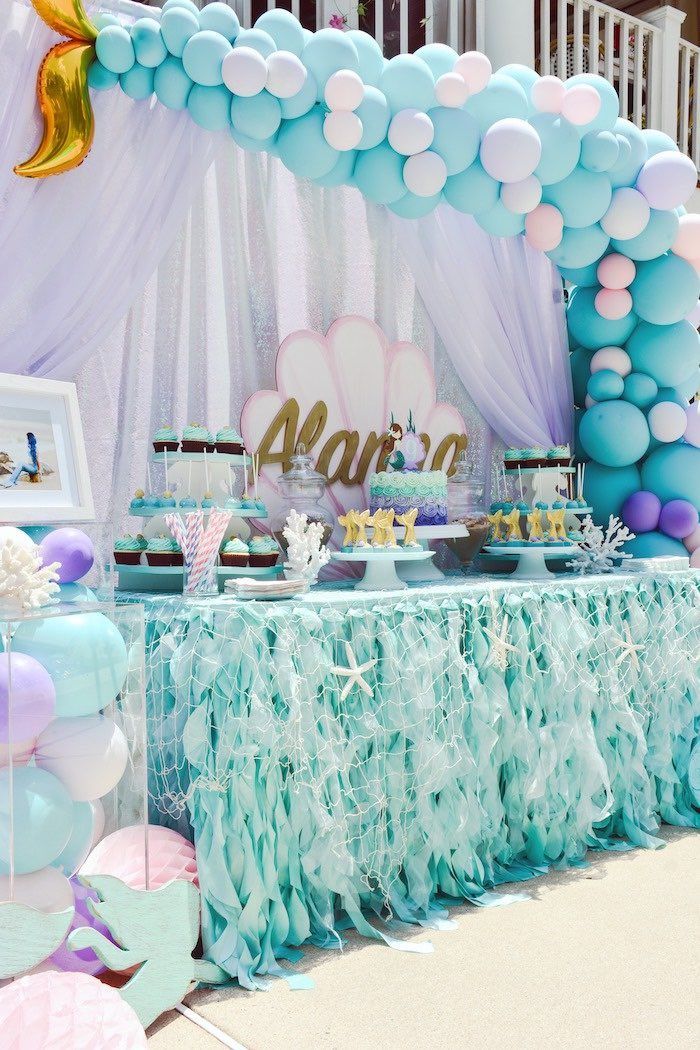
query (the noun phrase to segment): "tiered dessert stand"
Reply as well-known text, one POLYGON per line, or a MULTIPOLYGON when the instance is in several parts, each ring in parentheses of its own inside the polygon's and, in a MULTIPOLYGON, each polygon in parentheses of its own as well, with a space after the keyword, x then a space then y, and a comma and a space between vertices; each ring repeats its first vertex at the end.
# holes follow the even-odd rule
MULTIPOLYGON (((467 527, 461 523, 448 523, 444 525, 420 525, 415 527, 415 534, 424 551, 430 551, 430 544, 440 540, 459 539, 467 538, 469 534, 467 527)), ((444 579, 445 575, 434 563, 431 559, 425 559, 401 562, 397 564, 397 573, 400 579, 406 582, 434 582, 444 579)), ((394 530, 398 538, 402 538, 405 532, 404 526, 399 526, 394 530)))
POLYGON ((561 560, 568 557, 578 549, 577 545, 573 543, 565 546, 548 546, 524 542, 520 544, 489 544, 483 548, 488 554, 502 558, 517 558, 516 570, 510 574, 510 579, 534 580, 554 579, 556 575, 547 569, 546 561, 556 559, 561 560))

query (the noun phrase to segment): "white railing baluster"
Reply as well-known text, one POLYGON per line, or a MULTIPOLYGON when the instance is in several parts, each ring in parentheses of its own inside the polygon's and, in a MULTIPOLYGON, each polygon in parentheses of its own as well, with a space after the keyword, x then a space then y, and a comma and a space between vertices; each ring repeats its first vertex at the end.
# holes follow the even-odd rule
MULTIPOLYGON (((449 0, 448 9, 448 21, 447 44, 459 53, 463 51, 459 30, 460 9, 461 5, 460 0, 449 0)), ((484 0, 477 0, 476 13, 476 45, 479 50, 484 50, 483 46, 485 19, 485 5, 484 0)))
POLYGON ((375 0, 374 6, 375 20, 375 39, 379 45, 383 53, 384 49, 384 17, 383 0, 375 0))
POLYGON ((252 4, 251 0, 242 0, 242 11, 240 16, 242 24, 245 28, 250 28, 252 25, 252 4))
POLYGON ((597 3, 590 6, 589 15, 589 73, 598 74, 599 64, 600 30, 600 15, 597 3))
POLYGON ((604 18, 604 65, 603 76, 614 85, 615 81, 614 66, 614 43, 615 21, 614 11, 606 8, 604 18))
POLYGON ((628 118, 629 110, 628 90, 629 70, 629 26, 627 18, 622 18, 619 29, 620 35, 619 70, 619 85, 618 94, 620 101, 620 116, 624 118, 628 118))
POLYGON ((434 7, 433 0, 425 0, 425 44, 432 43, 434 40, 434 7))
POLYGON ((557 65, 556 74, 564 81, 567 77, 567 39, 568 17, 568 5, 567 0, 558 0, 557 7, 557 65))
POLYGON ((583 32, 584 6, 582 0, 574 0, 573 9, 573 74, 578 75, 584 71, 583 62, 583 32))
POLYGON ((634 49, 633 66, 633 90, 632 121, 639 127, 644 126, 643 117, 643 99, 644 77, 643 65, 644 51, 644 34, 640 25, 636 25, 634 29, 633 44, 634 49))
POLYGON ((689 148, 690 106, 690 52, 688 47, 682 45, 680 51, 680 71, 679 88, 680 94, 679 117, 679 129, 678 142, 682 152, 687 152, 689 148))
POLYGON ((399 37, 400 43, 400 52, 404 53, 408 51, 408 0, 398 0, 399 4, 399 11, 400 33, 399 37))
POLYGON ((300 0, 292 0, 291 5, 291 12, 294 16, 296 18, 301 22, 300 11, 300 0))
POLYGON ((693 98, 692 121, 692 151, 691 156, 695 164, 696 168, 700 168, 700 49, 697 49, 694 54, 693 67, 693 98))
POLYGON ((540 0, 540 69, 541 75, 550 75, 551 71, 551 11, 550 0, 540 0))

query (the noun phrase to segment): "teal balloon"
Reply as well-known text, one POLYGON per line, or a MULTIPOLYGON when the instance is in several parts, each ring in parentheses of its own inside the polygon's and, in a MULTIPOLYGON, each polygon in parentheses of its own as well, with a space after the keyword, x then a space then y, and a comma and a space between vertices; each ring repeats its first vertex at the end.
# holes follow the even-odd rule
POLYGON ((533 86, 540 78, 538 73, 530 67, 517 63, 511 63, 498 68, 498 74, 506 76, 510 78, 520 85, 524 90, 529 103, 528 108, 532 112, 534 108, 530 102, 530 93, 533 86))
POLYGON ((686 379, 677 384, 675 388, 680 396, 688 403, 700 389, 700 370, 695 368, 686 379))
POLYGON ((581 408, 575 408, 573 415, 574 439, 574 453, 575 459, 579 462, 588 462, 589 458, 580 443, 579 433, 580 423, 584 413, 581 408))
POLYGON ((244 46, 257 51, 264 57, 268 57, 277 50, 275 42, 271 35, 261 29, 241 30, 234 42, 234 48, 244 46))
POLYGON ((641 372, 631 372, 624 380, 623 399, 643 410, 649 408, 654 402, 658 393, 658 385, 650 376, 641 372))
POLYGON ((442 192, 429 197, 423 197, 417 196, 409 191, 402 198, 388 206, 391 211, 400 216, 409 219, 414 219, 422 217, 430 213, 442 200, 442 192))
POLYGON ((640 471, 635 464, 619 468, 611 468, 595 462, 589 462, 586 467, 584 479, 584 498, 594 509, 592 517, 596 523, 607 525, 610 515, 620 516, 623 505, 627 498, 642 487, 640 471))
POLYGON ((318 185, 324 187, 333 187, 349 183, 352 179, 357 156, 357 150, 350 150, 346 151, 341 151, 337 161, 329 173, 313 180, 318 185))
POLYGON ((526 119, 528 115, 528 98, 522 87, 511 78, 498 72, 492 75, 488 84, 483 90, 469 97, 464 108, 476 121, 482 135, 497 121, 510 117, 526 119))
POLYGON ((605 172, 610 170, 618 160, 619 154, 619 143, 615 135, 609 131, 592 131, 585 135, 581 142, 581 152, 580 163, 586 169, 592 172, 605 172))
POLYGON ((572 173, 560 182, 543 188, 542 202, 553 204, 562 213, 565 227, 575 229, 588 227, 598 222, 609 208, 612 196, 610 181, 607 174, 592 172, 578 166, 572 173))
POLYGON ((391 119, 391 112, 387 100, 381 91, 375 87, 369 86, 365 87, 363 100, 355 111, 363 126, 363 133, 357 148, 361 150, 367 150, 379 145, 386 137, 391 119))
POLYGON ((227 129, 231 121, 231 94, 225 86, 207 87, 195 84, 189 94, 187 106, 191 117, 198 125, 210 131, 218 131, 227 129))
POLYGON ((537 131, 542 147, 541 157, 534 173, 543 186, 560 182, 573 172, 579 161, 581 149, 581 142, 574 126, 562 117, 554 114, 540 113, 531 117, 529 123, 537 131))
POLYGON ((98 90, 104 90, 114 88, 119 82, 119 75, 105 68, 99 60, 95 59, 90 66, 88 72, 88 85, 92 88, 98 90))
POLYGON ((593 355, 591 351, 581 348, 575 348, 570 355, 570 365, 575 405, 583 408, 585 400, 589 378, 591 377, 590 366, 593 355))
POLYGON ((431 72, 435 81, 445 74, 453 71, 454 65, 459 56, 453 48, 443 43, 430 43, 419 48, 414 54, 427 65, 431 72))
POLYGON ((580 229, 564 228, 561 243, 555 248, 545 253, 557 266, 578 269, 587 267, 597 262, 605 253, 609 244, 609 238, 598 224, 580 229))
POLYGON ((636 327, 636 317, 634 312, 619 320, 609 320, 600 316, 595 307, 596 288, 581 287, 570 298, 567 314, 567 321, 571 335, 582 346, 588 349, 595 350, 608 346, 623 346, 636 327))
POLYGON ((582 85, 594 86, 601 99, 601 108, 597 116, 591 121, 584 125, 578 127, 578 133, 583 136, 595 131, 608 131, 613 130, 618 119, 619 113, 619 100, 614 87, 608 80, 596 74, 582 73, 568 78, 566 82, 567 88, 582 85))
POLYGON ((359 64, 359 74, 366 86, 377 86, 384 68, 384 60, 382 52, 376 40, 369 34, 360 30, 348 30, 345 35, 354 43, 357 51, 359 64))
POLYGON ((7 874, 10 868, 11 852, 15 874, 21 875, 37 871, 51 864, 60 854, 68 843, 73 827, 73 802, 62 783, 53 775, 39 768, 28 766, 13 768, 13 806, 10 812, 10 769, 0 768, 0 874, 7 874), (10 835, 11 815, 14 823, 12 840, 10 835))
POLYGON ((110 25, 121 25, 119 19, 114 16, 107 13, 97 12, 90 15, 92 23, 98 31, 110 25))
POLYGON ((317 97, 317 85, 312 75, 307 72, 307 76, 304 84, 299 92, 287 99, 279 99, 283 119, 287 120, 297 118, 302 116, 311 110, 316 105, 317 97))
POLYGON ((199 11, 199 23, 201 29, 217 32, 230 42, 234 42, 240 31, 240 22, 234 10, 225 3, 218 2, 208 4, 199 11))
POLYGON ((173 9, 184 9, 198 16, 200 12, 198 6, 191 0, 165 0, 162 6, 163 12, 173 9))
POLYGON ((672 254, 667 254, 656 259, 638 263, 636 276, 629 289, 633 300, 633 309, 642 320, 658 325, 669 325, 681 321, 696 306, 700 292, 700 279, 694 266, 684 259, 672 254))
POLYGON ((206 86, 216 86, 223 83, 222 72, 222 64, 224 59, 232 49, 230 44, 221 34, 210 31, 200 31, 188 40, 183 50, 182 61, 185 71, 194 82, 206 86))
POLYGON ((663 504, 674 499, 686 499, 700 510, 700 449, 684 443, 674 443, 665 445, 651 453, 642 466, 642 481, 644 489, 654 492, 663 504))
POLYGON ((504 238, 521 234, 525 227, 525 216, 510 212, 499 199, 491 208, 476 215, 476 221, 484 230, 492 236, 504 238))
POLYGON ((368 199, 380 204, 392 205, 405 195, 407 191, 403 178, 404 157, 400 156, 385 142, 370 150, 360 152, 355 165, 354 178, 357 186, 368 199))
POLYGON ((647 374, 660 386, 674 386, 686 379, 697 366, 700 359, 700 338, 690 322, 683 320, 672 325, 658 326, 644 322, 640 323, 630 338, 626 349, 631 359, 634 371, 647 374))
POLYGON ((430 149, 440 155, 445 162, 448 176, 457 174, 470 166, 479 154, 480 140, 479 128, 474 118, 462 109, 446 107, 436 107, 431 109, 429 115, 434 127, 434 136, 430 149))
POLYGON ((52 866, 60 870, 69 878, 78 870, 87 858, 91 848, 95 827, 95 811, 91 802, 74 802, 72 812, 72 830, 68 842, 58 857, 52 862, 52 866))
POLYGON ((649 446, 650 434, 646 418, 640 410, 628 402, 620 400, 612 400, 596 404, 587 410, 581 420, 579 435, 582 446, 592 460, 609 467, 622 467, 631 465, 643 458, 649 446))
POLYGON ((154 79, 154 89, 159 102, 168 108, 175 110, 181 110, 186 108, 188 99, 193 83, 184 70, 181 61, 174 57, 169 57, 156 69, 154 79))
POLYGON ((94 714, 104 709, 115 700, 125 681, 127 670, 127 649, 121 634, 116 626, 100 612, 84 612, 21 622, 13 638, 13 648, 35 658, 51 675, 56 691, 56 716, 71 717, 94 714))
POLYGON ((617 373, 608 369, 601 369, 590 376, 587 387, 587 391, 591 398, 598 402, 616 399, 622 396, 624 389, 624 379, 617 373))
POLYGON ((154 69, 135 64, 129 71, 120 75, 120 86, 127 96, 135 100, 144 100, 150 98, 154 91, 154 69))
POLYGON ((420 59, 412 55, 402 54, 391 59, 380 76, 378 87, 385 96, 393 114, 403 109, 413 108, 427 112, 435 103, 433 75, 427 65, 420 59))
POLYGON ((651 209, 649 222, 644 230, 634 238, 623 240, 612 239, 610 247, 635 261, 642 261, 654 259, 669 250, 675 241, 679 226, 679 217, 673 209, 668 211, 651 209))
POLYGON ((231 127, 231 135, 235 142, 243 149, 249 152, 258 153, 268 153, 274 156, 279 156, 277 141, 280 133, 264 140, 257 140, 242 134, 233 127, 231 127))
POLYGON ((98 601, 97 597, 93 590, 82 584, 78 583, 67 583, 59 586, 59 590, 56 596, 59 602, 68 604, 79 603, 94 603, 98 601))
POLYGON ((599 287, 599 282, 597 276, 597 271, 598 263, 596 262, 587 266, 579 268, 567 267, 558 266, 559 272, 562 278, 571 284, 575 286, 599 287))
POLYGON ((28 525, 20 527, 20 530, 30 537, 37 546, 50 533, 54 531, 52 526, 36 525, 28 525))
POLYGON ((332 28, 325 28, 315 33, 311 40, 304 46, 301 58, 308 71, 312 73, 316 81, 318 89, 318 101, 322 100, 326 82, 332 74, 340 70, 348 70, 359 73, 359 57, 354 43, 340 30, 332 28))
POLYGON ((633 186, 640 171, 648 156, 646 142, 640 129, 627 120, 620 118, 615 123, 613 131, 627 141, 630 147, 629 155, 621 149, 618 160, 609 171, 611 182, 614 188, 625 186, 633 186))
POLYGON ((132 26, 130 32, 134 49, 136 62, 141 66, 154 68, 161 64, 167 56, 168 50, 163 39, 159 22, 151 18, 143 18, 137 20, 132 26))
POLYGON ((168 9, 164 8, 160 23, 161 35, 168 51, 174 57, 181 58, 186 44, 199 30, 199 21, 197 15, 187 8, 175 7, 168 9))
POLYGON ((230 106, 231 122, 238 132, 251 138, 259 140, 268 139, 276 133, 280 126, 282 120, 281 109, 278 99, 265 90, 251 97, 233 96, 230 106))
POLYGON ((277 49, 290 52, 298 57, 302 55, 305 45, 305 39, 303 30, 298 20, 288 11, 281 9, 275 9, 264 12, 256 21, 255 28, 263 31, 270 35, 274 41, 277 49))
POLYGON ((637 536, 625 544, 623 550, 637 558, 646 558, 678 556, 688 559, 689 554, 682 542, 657 531, 651 531, 637 536))
POLYGON ((654 404, 662 402, 670 401, 686 407, 688 399, 684 397, 677 387, 659 387, 657 394, 654 400, 654 404))
POLYGON ((642 133, 647 149, 649 158, 661 152, 679 152, 679 148, 675 141, 668 135, 656 129, 643 129, 642 133))
POLYGON ((469 168, 458 174, 448 177, 443 191, 446 200, 457 210, 470 214, 476 215, 490 210, 499 200, 500 183, 495 180, 485 172, 479 160, 475 160, 469 168))
POLYGON ((109 25, 98 33, 95 43, 96 56, 105 68, 116 74, 125 73, 131 68, 135 61, 134 47, 129 32, 121 26, 109 25))
POLYGON ((283 122, 277 139, 277 146, 281 160, 295 175, 312 179, 321 177, 329 173, 338 160, 339 152, 331 147, 325 140, 323 133, 324 112, 318 106, 296 120, 283 122))

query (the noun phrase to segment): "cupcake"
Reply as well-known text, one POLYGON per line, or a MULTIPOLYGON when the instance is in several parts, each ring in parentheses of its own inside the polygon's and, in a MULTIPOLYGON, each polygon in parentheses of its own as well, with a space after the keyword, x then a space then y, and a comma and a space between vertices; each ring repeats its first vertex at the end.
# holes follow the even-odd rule
POLYGON ((191 495, 187 495, 179 501, 179 507, 186 510, 196 510, 198 505, 197 502, 191 495))
POLYGON ((114 543, 114 558, 117 565, 139 565, 142 553, 146 545, 145 540, 140 536, 125 535, 124 537, 117 538, 114 543))
POLYGON ((164 566, 172 566, 174 563, 174 552, 173 547, 174 541, 169 537, 162 535, 150 538, 147 542, 146 551, 146 559, 149 565, 153 567, 164 566))
POLYGON ((224 543, 221 549, 221 562, 223 566, 230 567, 243 567, 247 566, 249 558, 249 546, 238 537, 233 537, 224 543))
POLYGON ((218 431, 215 438, 215 448, 217 452, 231 454, 242 454, 244 447, 243 438, 234 428, 227 426, 218 431))
POLYGON ((176 508, 176 502, 171 491, 165 491, 160 499, 159 504, 161 508, 176 508))
POLYGON ((198 424, 190 424, 184 428, 182 437, 181 448, 182 452, 203 452, 207 450, 213 451, 214 447, 212 441, 211 435, 207 428, 198 424))
POLYGON ((280 548, 276 541, 270 536, 256 536, 250 542, 249 546, 250 556, 249 560, 251 567, 270 567, 276 564, 279 554, 280 548))
POLYGON ((210 492, 206 492, 202 500, 201 505, 202 509, 211 509, 215 507, 216 503, 213 494, 210 492))
POLYGON ((180 546, 175 539, 171 539, 172 561, 172 566, 183 566, 184 562, 183 554, 180 546))
POLYGON ((134 496, 130 503, 130 510, 137 511, 144 509, 145 505, 145 492, 141 489, 136 489, 134 496))
POLYGON ((178 450, 179 446, 179 440, 176 432, 171 426, 167 425, 157 430, 153 436, 153 446, 155 452, 161 452, 165 451, 174 452, 178 450))

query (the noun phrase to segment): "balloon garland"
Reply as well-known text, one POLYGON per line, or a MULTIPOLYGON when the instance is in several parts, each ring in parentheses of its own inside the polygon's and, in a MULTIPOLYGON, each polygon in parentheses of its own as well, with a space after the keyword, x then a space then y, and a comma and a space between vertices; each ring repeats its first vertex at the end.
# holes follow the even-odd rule
POLYGON ((694 164, 661 131, 641 130, 620 116, 615 88, 598 75, 580 74, 564 82, 515 64, 493 72, 488 57, 475 52, 459 55, 447 45, 430 44, 387 61, 371 35, 329 28, 311 34, 286 10, 268 10, 246 31, 228 5, 213 2, 200 11, 190 0, 165 0, 160 20, 142 17, 128 28, 107 14, 90 21, 78 0, 32 0, 40 18, 70 40, 51 49, 40 68, 37 89, 45 131, 36 155, 14 170, 22 176, 43 177, 73 168, 87 156, 93 136, 89 90, 119 87, 134 100, 155 99, 170 109, 185 110, 204 129, 229 132, 241 147, 278 156, 289 170, 322 186, 350 185, 405 219, 426 215, 442 202, 473 216, 485 231, 499 237, 523 234, 531 245, 545 252, 572 286, 567 311, 576 412, 576 455, 589 461, 585 494, 600 516, 617 513, 639 533, 639 522, 655 522, 636 542, 645 553, 689 550, 699 560, 695 513, 700 509, 700 429, 697 406, 688 402, 700 385, 700 343, 697 332, 700 258, 700 217, 684 213, 698 178, 694 164), (649 492, 662 503, 658 514, 638 514, 632 495, 649 492))

